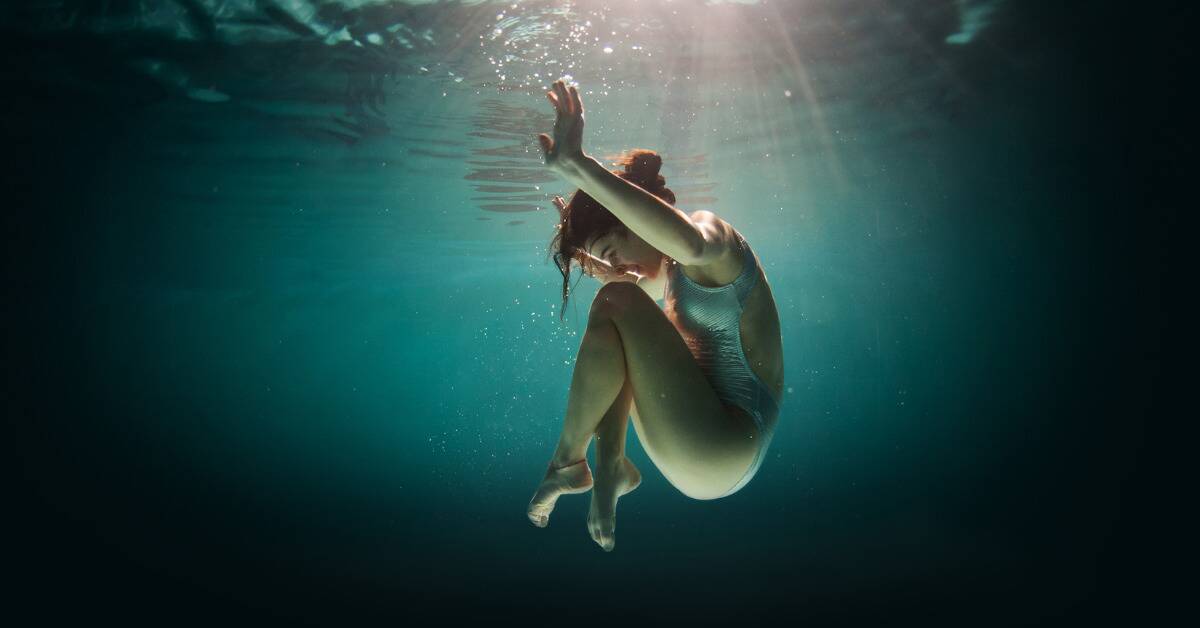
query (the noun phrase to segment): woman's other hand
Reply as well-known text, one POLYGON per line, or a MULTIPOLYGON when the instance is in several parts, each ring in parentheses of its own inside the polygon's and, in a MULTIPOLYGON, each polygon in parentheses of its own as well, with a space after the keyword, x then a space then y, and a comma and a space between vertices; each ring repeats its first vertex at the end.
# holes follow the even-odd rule
POLYGON ((560 176, 569 177, 584 157, 582 149, 582 132, 584 124, 583 106, 576 85, 567 86, 560 78, 552 84, 552 89, 546 93, 547 98, 556 109, 556 118, 552 136, 545 133, 538 135, 546 165, 560 176))

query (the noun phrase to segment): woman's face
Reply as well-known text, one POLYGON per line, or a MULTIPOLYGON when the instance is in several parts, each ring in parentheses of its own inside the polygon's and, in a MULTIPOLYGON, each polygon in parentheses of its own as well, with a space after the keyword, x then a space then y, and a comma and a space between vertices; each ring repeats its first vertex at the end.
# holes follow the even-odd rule
POLYGON ((587 253, 591 258, 591 267, 593 276, 605 283, 612 281, 629 281, 652 280, 658 277, 664 255, 628 229, 618 229, 594 240, 587 249, 587 253))

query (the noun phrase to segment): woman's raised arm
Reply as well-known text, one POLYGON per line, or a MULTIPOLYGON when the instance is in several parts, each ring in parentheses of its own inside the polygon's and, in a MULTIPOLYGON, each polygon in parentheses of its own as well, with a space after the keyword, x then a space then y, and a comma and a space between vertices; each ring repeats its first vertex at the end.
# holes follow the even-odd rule
POLYGON ((612 212, 623 224, 656 249, 684 265, 703 265, 723 254, 724 241, 717 232, 701 228, 684 212, 605 168, 599 161, 582 152, 583 107, 577 88, 559 81, 555 82, 547 97, 557 110, 553 138, 545 133, 539 136, 547 166, 612 212))

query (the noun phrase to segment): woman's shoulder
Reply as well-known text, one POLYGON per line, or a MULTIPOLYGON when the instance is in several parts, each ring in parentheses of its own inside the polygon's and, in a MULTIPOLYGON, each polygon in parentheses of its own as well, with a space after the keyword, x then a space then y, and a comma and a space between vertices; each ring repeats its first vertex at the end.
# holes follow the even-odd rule
POLYGON ((703 234, 706 240, 714 246, 715 252, 711 262, 705 264, 681 267, 685 274, 702 285, 723 285, 733 281, 742 272, 743 262, 742 246, 739 240, 739 235, 732 225, 711 211, 705 210, 697 210, 688 215, 703 234))
POLYGON ((702 224, 725 225, 729 225, 715 213, 708 210, 695 210, 688 214, 692 221, 698 225, 702 224))
POLYGON ((712 211, 706 210, 697 210, 690 213, 689 217, 692 221, 705 235, 707 240, 717 244, 726 250, 740 250, 739 234, 731 224, 712 211))

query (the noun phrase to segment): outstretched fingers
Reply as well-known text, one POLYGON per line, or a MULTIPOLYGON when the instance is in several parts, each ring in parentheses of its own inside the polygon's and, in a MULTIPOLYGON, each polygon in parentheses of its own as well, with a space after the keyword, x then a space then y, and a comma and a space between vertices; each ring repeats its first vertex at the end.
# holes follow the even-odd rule
POLYGON ((577 115, 582 116, 583 114, 583 107, 578 89, 575 85, 571 85, 569 88, 570 99, 572 103, 574 111, 577 115))
POLYGON ((561 106, 561 113, 568 115, 573 114, 573 101, 564 82, 560 79, 553 84, 554 91, 561 106))

